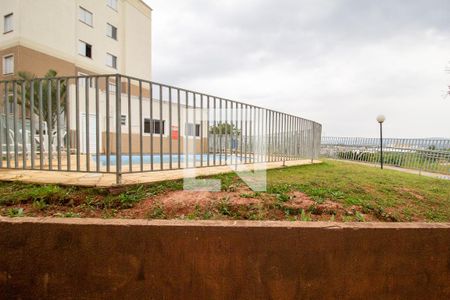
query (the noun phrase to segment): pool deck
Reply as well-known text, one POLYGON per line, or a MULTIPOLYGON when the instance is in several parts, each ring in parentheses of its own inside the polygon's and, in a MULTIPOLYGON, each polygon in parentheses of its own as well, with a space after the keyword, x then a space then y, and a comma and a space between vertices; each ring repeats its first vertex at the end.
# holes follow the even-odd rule
MULTIPOLYGON (((18 181, 30 183, 70 185, 77 186, 107 187, 116 186, 116 174, 68 172, 50 171, 21 170, 5 169, 0 169, 0 181, 18 181)), ((168 170, 139 173, 125 174, 122 175, 122 181, 121 185, 129 185, 159 182, 164 181, 181 179, 186 177, 205 176, 231 172, 235 170, 235 166, 227 166, 216 166, 191 169, 184 169, 168 170)), ((259 163, 243 165, 238 165, 238 169, 244 167, 250 171, 256 169, 273 169, 283 167, 283 162, 270 162, 263 164, 259 163)), ((300 160, 286 161, 284 165, 287 166, 306 165, 311 163, 310 159, 300 160)), ((319 163, 322 161, 316 160, 312 163, 319 163)))

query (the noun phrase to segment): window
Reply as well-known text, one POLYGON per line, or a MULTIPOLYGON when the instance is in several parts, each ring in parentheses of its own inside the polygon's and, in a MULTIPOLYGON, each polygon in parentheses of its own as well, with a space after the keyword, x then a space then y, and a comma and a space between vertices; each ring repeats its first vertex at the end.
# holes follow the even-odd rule
POLYGON ((13 13, 11 13, 9 14, 4 16, 4 33, 12 32, 13 30, 13 13))
POLYGON ((109 53, 107 53, 107 56, 106 65, 115 69, 117 69, 117 57, 109 53))
POLYGON ((13 74, 14 72, 14 56, 12 55, 8 55, 3 57, 3 74, 6 75, 13 74))
POLYGON ((115 40, 117 40, 117 28, 114 26, 108 23, 107 24, 107 36, 115 40))
POLYGON ((125 115, 121 115, 121 124, 122 126, 126 125, 127 116, 125 115))
POLYGON ((144 122, 144 133, 163 134, 165 133, 165 121, 157 120, 145 119, 144 122))
MULTIPOLYGON (((186 136, 194 136, 194 124, 192 123, 187 123, 186 126, 185 131, 186 136)), ((195 124, 195 136, 198 137, 200 136, 200 124, 195 124)))
POLYGON ((93 14, 87 10, 80 6, 80 13, 79 20, 84 23, 92 27, 93 25, 93 14))
POLYGON ((118 1, 116 0, 107 0, 107 5, 111 8, 117 11, 117 7, 118 1))
POLYGON ((89 44, 80 40, 79 43, 79 54, 86 57, 91 58, 92 58, 92 45, 89 44))

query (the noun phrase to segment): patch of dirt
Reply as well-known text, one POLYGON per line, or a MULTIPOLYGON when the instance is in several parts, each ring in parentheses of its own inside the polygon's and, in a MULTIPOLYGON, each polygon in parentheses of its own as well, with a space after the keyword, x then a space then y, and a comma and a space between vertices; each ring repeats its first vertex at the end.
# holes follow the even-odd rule
MULTIPOLYGON (((245 185, 236 185, 229 191, 214 192, 202 191, 172 191, 147 198, 138 202, 132 208, 120 208, 120 206, 113 208, 106 208, 102 200, 104 196, 97 196, 88 202, 85 195, 79 194, 64 203, 48 205, 40 208, 30 203, 24 203, 0 208, 0 215, 9 216, 13 213, 10 209, 22 209, 23 215, 38 217, 82 217, 97 218, 170 219, 216 219, 220 220, 227 219, 269 220, 338 221, 381 221, 385 222, 400 221, 401 213, 394 208, 390 209, 369 209, 358 206, 347 206, 329 199, 319 202, 299 191, 295 191, 282 195, 263 193, 256 193, 252 191, 245 185)), ((403 193, 409 193, 418 199, 422 196, 411 190, 399 189, 403 193)), ((119 189, 111 189, 111 193, 118 193, 119 189)), ((422 221, 414 216, 414 221, 422 221)))
POLYGON ((425 199, 424 196, 421 195, 415 191, 407 188, 403 188, 397 188, 396 190, 401 193, 406 193, 410 195, 419 200, 423 200, 425 199))

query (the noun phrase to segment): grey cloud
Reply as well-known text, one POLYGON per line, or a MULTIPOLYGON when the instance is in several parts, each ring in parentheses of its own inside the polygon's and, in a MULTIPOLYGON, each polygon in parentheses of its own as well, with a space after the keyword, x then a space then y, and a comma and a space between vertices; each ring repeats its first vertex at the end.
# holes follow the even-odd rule
POLYGON ((222 1, 200 0, 155 0, 147 2, 154 8, 154 79, 160 81, 189 87, 231 98, 235 98, 281 110, 289 110, 303 116, 323 122, 325 134, 372 135, 372 117, 381 111, 391 114, 392 128, 397 136, 450 135, 450 122, 445 110, 450 111, 449 102, 439 98, 450 77, 443 71, 450 55, 450 1, 444 0, 336 0, 282 0, 278 1, 260 0, 227 0, 222 1), (434 120, 422 128, 416 128, 409 123, 420 115, 434 120), (412 114, 408 115, 401 111, 409 108, 412 114), (428 107, 431 102, 436 107, 428 107))

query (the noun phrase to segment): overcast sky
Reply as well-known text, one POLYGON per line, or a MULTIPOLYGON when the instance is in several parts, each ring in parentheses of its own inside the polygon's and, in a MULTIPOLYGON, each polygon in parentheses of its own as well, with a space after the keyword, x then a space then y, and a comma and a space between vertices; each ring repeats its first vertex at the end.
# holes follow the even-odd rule
POLYGON ((450 77, 445 68, 450 68, 450 0, 195 0, 145 0, 153 9, 153 80, 290 113, 320 122, 323 126, 323 136, 378 136, 378 126, 375 119, 380 112, 386 115, 385 132, 388 137, 450 137, 450 97, 444 98, 450 77))

